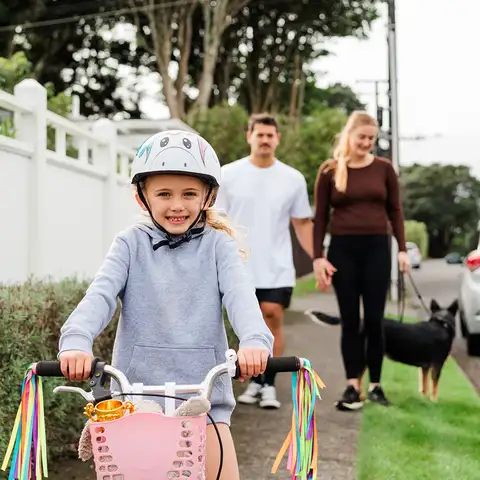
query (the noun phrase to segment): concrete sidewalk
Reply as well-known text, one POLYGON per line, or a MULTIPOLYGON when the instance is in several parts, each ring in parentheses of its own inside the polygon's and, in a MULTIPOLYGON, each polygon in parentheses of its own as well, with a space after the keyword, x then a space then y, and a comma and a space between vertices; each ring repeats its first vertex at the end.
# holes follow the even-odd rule
MULTIPOLYGON (((338 412, 333 405, 345 387, 344 373, 340 352, 340 328, 323 328, 314 324, 303 315, 304 309, 317 308, 331 314, 337 314, 336 302, 332 294, 317 294, 293 300, 291 308, 287 313, 285 323, 287 346, 286 355, 294 355, 308 358, 327 387, 322 392, 322 401, 317 402, 317 418, 319 445, 319 480, 355 480, 355 467, 357 435, 361 413, 350 413, 338 412)), ((278 395, 283 404, 281 409, 277 411, 263 410, 256 406, 237 405, 233 419, 232 429, 236 444, 242 480, 291 479, 283 461, 277 475, 270 474, 271 468, 289 430, 291 425, 292 406, 291 397, 291 374, 282 374, 277 377, 278 395)))
MULTIPOLYGON (((294 298, 285 320, 285 326, 287 347, 284 355, 294 355, 308 358, 327 387, 322 392, 322 401, 317 402, 317 418, 319 445, 319 480, 355 480, 356 445, 362 412, 338 412, 333 405, 345 388, 344 370, 340 352, 340 327, 320 327, 309 320, 303 313, 306 309, 317 309, 333 315, 338 315, 338 309, 333 293, 315 293, 302 297, 294 298)), ((283 405, 279 411, 265 411, 256 406, 247 406, 238 404, 233 417, 232 429, 236 445, 242 480, 292 480, 286 469, 284 460, 277 476, 270 473, 277 454, 290 430, 292 410, 291 393, 291 374, 284 374, 277 377, 278 396, 283 405)), ((422 316, 414 300, 410 298, 405 308, 405 316, 422 316)), ((388 303, 386 311, 391 314, 397 314, 397 305, 388 303)))

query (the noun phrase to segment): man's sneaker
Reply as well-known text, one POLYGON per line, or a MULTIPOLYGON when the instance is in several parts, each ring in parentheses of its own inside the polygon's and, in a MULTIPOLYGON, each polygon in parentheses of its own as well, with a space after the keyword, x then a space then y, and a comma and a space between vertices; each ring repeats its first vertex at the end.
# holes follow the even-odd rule
POLYGON ((276 397, 276 389, 274 386, 266 385, 261 389, 261 398, 259 404, 260 408, 272 409, 276 409, 280 408, 281 404, 276 397))
POLYGON ((359 392, 351 385, 349 385, 344 392, 341 399, 334 404, 338 410, 347 411, 353 411, 361 409, 363 406, 363 401, 361 400, 359 392))
POLYGON ((253 381, 251 381, 248 385, 244 393, 237 397, 237 401, 241 403, 246 404, 252 405, 257 403, 260 398, 260 393, 263 387, 259 384, 253 381))
POLYGON ((368 400, 383 406, 388 406, 391 404, 390 403, 386 397, 384 392, 381 386, 377 385, 372 390, 368 392, 368 400))
POLYGON ((337 317, 331 316, 315 310, 310 309, 305 311, 304 314, 310 318, 315 324, 322 326, 336 326, 340 324, 340 319, 337 317))

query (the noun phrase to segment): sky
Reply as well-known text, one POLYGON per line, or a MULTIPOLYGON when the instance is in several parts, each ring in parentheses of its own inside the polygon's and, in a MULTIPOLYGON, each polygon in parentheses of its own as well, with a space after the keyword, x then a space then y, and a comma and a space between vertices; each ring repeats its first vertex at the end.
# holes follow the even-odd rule
MULTIPOLYGON (((463 164, 471 165, 473 174, 480 178, 480 150, 477 146, 477 141, 480 137, 480 63, 477 51, 480 44, 480 30, 477 25, 480 14, 480 0, 396 0, 399 131, 400 137, 425 136, 425 140, 415 141, 404 139, 400 141, 400 163, 405 165, 415 162, 427 164, 432 162, 463 164)), ((329 42, 325 45, 335 53, 314 63, 314 69, 326 73, 321 77, 320 85, 339 82, 349 85, 369 107, 370 112, 374 113, 374 84, 359 83, 358 80, 384 80, 388 79, 387 20, 385 7, 381 18, 375 22, 367 40, 359 40, 348 38, 329 42)), ((387 98, 383 97, 384 105, 387 105, 387 98)), ((380 86, 381 91, 385 92, 385 86, 380 86)))
MULTIPOLYGON (((400 164, 406 165, 416 162, 426 164, 437 162, 469 165, 476 176, 480 179, 480 150, 477 146, 477 141, 480 137, 480 66, 478 51, 480 44, 480 30, 477 25, 480 14, 480 0, 396 0, 398 90, 399 104, 400 164), (423 136, 423 140, 407 140, 413 136, 423 136)), ((313 63, 312 67, 319 73, 319 85, 323 86, 337 82, 349 85, 374 114, 374 84, 359 83, 358 80, 388 80, 387 22, 386 5, 382 9, 382 17, 373 24, 367 40, 348 38, 330 41, 325 45, 334 53, 313 63)), ((145 113, 155 118, 165 117, 168 113, 167 108, 150 99, 145 101, 145 113)), ((386 107, 387 100, 384 94, 381 99, 386 107)), ((386 85, 380 85, 380 91, 385 92, 386 85)))

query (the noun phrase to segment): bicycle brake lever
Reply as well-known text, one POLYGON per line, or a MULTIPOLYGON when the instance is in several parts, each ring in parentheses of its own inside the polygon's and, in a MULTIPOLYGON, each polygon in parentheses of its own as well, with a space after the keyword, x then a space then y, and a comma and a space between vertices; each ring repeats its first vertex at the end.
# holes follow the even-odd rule
POLYGON ((92 402, 92 404, 95 400, 94 396, 92 392, 87 392, 81 388, 80 387, 64 386, 59 386, 55 388, 54 388, 53 392, 56 393, 60 392, 64 392, 79 393, 88 403, 92 402))

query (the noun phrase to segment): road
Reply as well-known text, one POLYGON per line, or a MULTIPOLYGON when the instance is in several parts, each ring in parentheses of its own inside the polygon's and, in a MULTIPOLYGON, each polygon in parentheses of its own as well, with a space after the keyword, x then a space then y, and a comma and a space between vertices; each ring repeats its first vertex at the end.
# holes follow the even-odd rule
MULTIPOLYGON (((458 296, 460 284, 460 277, 463 266, 457 265, 448 265, 442 260, 428 260, 423 263, 422 268, 413 271, 412 277, 427 306, 433 297, 441 306, 447 306, 458 296)), ((480 357, 471 357, 467 355, 465 341, 461 336, 457 318, 457 337, 454 343, 453 354, 456 360, 480 393, 480 357)), ((411 285, 409 283, 408 288, 414 298, 410 301, 417 306, 421 306, 420 302, 416 297, 411 285)))
MULTIPOLYGON (((427 306, 433 297, 440 305, 449 305, 458 295, 462 265, 449 265, 443 259, 425 260, 420 269, 414 269, 412 272, 412 277, 417 287, 427 306)), ((413 289, 407 278, 407 287, 414 297, 416 296, 413 289)), ((420 306, 420 302, 415 298, 415 304, 420 306)))

